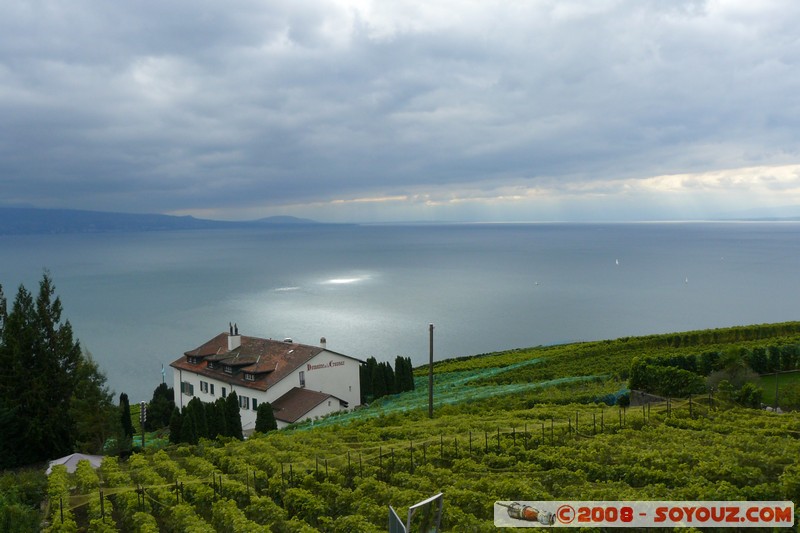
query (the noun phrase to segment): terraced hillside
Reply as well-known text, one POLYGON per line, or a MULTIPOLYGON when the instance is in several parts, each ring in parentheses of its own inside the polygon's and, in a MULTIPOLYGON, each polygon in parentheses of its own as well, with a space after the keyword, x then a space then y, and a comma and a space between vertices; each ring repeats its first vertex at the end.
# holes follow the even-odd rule
POLYGON ((251 438, 246 441, 207 441, 138 454, 125 461, 107 458, 99 472, 84 467, 71 476, 61 471, 50 477, 48 518, 53 530, 136 531, 385 531, 389 504, 403 514, 411 504, 443 491, 445 531, 493 531, 493 503, 498 500, 697 500, 792 500, 800 504, 800 413, 781 414, 740 407, 731 398, 710 394, 627 408, 612 404, 626 388, 627 373, 634 357, 664 357, 798 344, 799 323, 792 323, 527 349, 448 361, 436 364, 435 417, 427 418, 426 374, 420 369, 414 392, 384 398, 358 411, 251 438))

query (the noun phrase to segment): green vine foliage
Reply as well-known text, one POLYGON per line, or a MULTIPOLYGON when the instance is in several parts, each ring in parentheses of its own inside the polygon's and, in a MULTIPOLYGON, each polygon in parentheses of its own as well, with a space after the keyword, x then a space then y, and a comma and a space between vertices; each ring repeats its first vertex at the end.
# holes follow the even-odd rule
MULTIPOLYGON (((791 500, 800 504, 800 413, 779 414, 741 406, 740 389, 730 389, 730 400, 706 394, 642 406, 609 405, 626 387, 634 357, 682 377, 684 372, 701 377, 699 367, 691 368, 692 354, 725 353, 735 338, 748 351, 757 343, 779 346, 782 331, 795 343, 795 325, 742 328, 507 352, 437 365, 434 418, 427 417, 425 375, 418 376, 415 390, 382 398, 366 409, 241 440, 231 439, 207 440, 132 455, 127 461, 105 460, 99 478, 121 530, 162 531, 385 531, 389 504, 403 517, 411 505, 437 493, 445 493, 444 531, 495 531, 492 506, 496 500, 791 500), (659 357, 671 364, 657 364, 659 357)), ((77 506, 84 490, 99 500, 96 482, 88 475, 57 470, 49 479, 48 494, 77 506)), ((91 513, 75 513, 68 509, 64 530, 91 529, 91 513), (74 516, 88 517, 77 525, 74 516)), ((707 361, 712 368, 722 357, 700 355, 693 364, 707 361)))

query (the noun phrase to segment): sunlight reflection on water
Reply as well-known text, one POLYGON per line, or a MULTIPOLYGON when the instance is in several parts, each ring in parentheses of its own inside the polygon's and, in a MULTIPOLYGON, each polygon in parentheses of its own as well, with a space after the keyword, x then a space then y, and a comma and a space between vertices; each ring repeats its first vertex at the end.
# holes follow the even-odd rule
POLYGON ((346 285, 353 284, 369 280, 373 276, 366 274, 361 275, 355 275, 347 277, 341 277, 329 278, 322 282, 323 285, 346 285))

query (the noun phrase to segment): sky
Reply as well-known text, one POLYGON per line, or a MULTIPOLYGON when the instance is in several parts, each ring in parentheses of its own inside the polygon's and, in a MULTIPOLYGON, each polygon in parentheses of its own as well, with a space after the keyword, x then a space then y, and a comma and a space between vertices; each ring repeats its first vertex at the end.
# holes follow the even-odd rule
POLYGON ((161 1, 13 0, 0 3, 0 205, 186 215, 231 221, 289 214, 329 222, 612 220, 699 219, 743 215, 800 216, 800 3, 793 0, 523 0, 391 0, 295 0, 161 1))

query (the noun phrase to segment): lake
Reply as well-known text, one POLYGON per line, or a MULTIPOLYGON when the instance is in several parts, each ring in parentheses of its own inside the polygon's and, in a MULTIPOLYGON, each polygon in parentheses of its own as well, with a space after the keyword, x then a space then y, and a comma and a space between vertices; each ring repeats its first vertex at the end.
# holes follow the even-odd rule
POLYGON ((410 356, 415 366, 428 360, 428 323, 435 324, 434 352, 437 359, 530 346, 800 319, 800 223, 778 222, 714 223, 380 225, 279 226, 257 229, 15 236, 0 236, 1 282, 10 302, 21 282, 35 294, 44 268, 49 270, 77 338, 102 366, 115 393, 127 392, 133 401, 149 400, 165 366, 167 383, 173 383, 168 363, 236 323, 241 334, 316 344, 325 336, 328 348, 354 357, 393 361, 396 355, 410 356))

